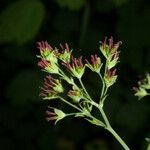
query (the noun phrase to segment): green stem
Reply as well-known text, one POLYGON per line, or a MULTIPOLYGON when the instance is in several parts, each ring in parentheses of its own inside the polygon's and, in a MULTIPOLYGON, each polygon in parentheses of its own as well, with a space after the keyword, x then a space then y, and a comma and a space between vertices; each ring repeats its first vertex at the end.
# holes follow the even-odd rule
POLYGON ((126 144, 121 138, 113 129, 114 128, 106 128, 116 139, 122 146, 125 150, 130 150, 130 149, 126 144))
POLYGON ((99 109, 106 124, 105 130, 106 128, 116 139, 122 146, 125 150, 130 150, 130 149, 126 144, 121 138, 114 130, 111 126, 104 111, 102 107, 100 105, 99 109))
POLYGON ((73 104, 64 99, 65 98, 59 97, 62 101, 74 108, 77 109, 77 110, 82 112, 82 110, 73 104))
POLYGON ((98 74, 102 82, 102 87, 100 99, 101 100, 104 94, 105 86, 104 80, 103 79, 100 73, 98 74))
POLYGON ((103 118, 105 122, 107 127, 111 127, 111 126, 104 111, 103 110, 103 109, 100 105, 99 110, 100 111, 103 118))
POLYGON ((66 116, 70 116, 78 114, 75 112, 76 113, 72 113, 66 114, 66 116))
POLYGON ((93 101, 89 94, 88 93, 80 77, 79 80, 79 81, 85 93, 89 99, 89 100, 93 101))

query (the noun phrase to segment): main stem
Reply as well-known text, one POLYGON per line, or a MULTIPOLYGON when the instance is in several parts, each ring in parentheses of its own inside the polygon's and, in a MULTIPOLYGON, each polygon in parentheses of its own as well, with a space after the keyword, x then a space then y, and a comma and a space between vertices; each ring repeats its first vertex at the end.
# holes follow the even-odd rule
POLYGON ((109 131, 116 139, 122 146, 125 150, 130 150, 130 149, 126 144, 121 138, 114 130, 111 126, 104 111, 102 107, 100 105, 99 109, 106 124, 106 125, 105 129, 109 131))

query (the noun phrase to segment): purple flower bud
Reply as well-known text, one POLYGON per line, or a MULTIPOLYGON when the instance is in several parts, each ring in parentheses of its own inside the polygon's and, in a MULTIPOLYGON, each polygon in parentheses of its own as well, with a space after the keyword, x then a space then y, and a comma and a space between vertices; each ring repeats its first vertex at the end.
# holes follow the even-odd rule
POLYGON ((99 73, 102 65, 101 62, 100 58, 98 57, 97 57, 96 53, 95 55, 91 55, 91 63, 89 63, 89 62, 86 58, 85 61, 87 62, 86 66, 88 67, 93 71, 99 73))
POLYGON ((71 73, 72 75, 78 78, 81 78, 84 72, 85 68, 85 67, 82 62, 82 56, 77 59, 78 58, 74 58, 72 55, 72 62, 70 63, 62 63, 71 73))
POLYGON ((56 97, 58 93, 62 93, 63 92, 63 88, 62 85, 58 79, 55 79, 49 75, 50 76, 46 76, 44 80, 44 85, 45 86, 41 87, 41 91, 40 96, 41 96, 47 99, 56 98, 56 97))

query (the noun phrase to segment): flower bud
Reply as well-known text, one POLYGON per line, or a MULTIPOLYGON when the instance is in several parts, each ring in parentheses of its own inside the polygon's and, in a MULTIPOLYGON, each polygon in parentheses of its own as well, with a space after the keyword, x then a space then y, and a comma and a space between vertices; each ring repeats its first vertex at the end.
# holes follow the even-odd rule
POLYGON ((83 96, 81 91, 79 90, 81 89, 78 89, 73 86, 73 88, 72 86, 73 90, 69 90, 68 95, 75 103, 77 103, 81 100, 83 96))
POLYGON ((46 119, 48 121, 50 121, 55 120, 55 124, 59 121, 65 117, 66 117, 66 114, 62 111, 58 109, 54 108, 54 112, 48 111, 46 111, 47 116, 46 119))
POLYGON ((41 55, 41 58, 46 60, 52 63, 57 63, 58 60, 57 59, 56 53, 53 49, 48 43, 46 40, 46 42, 42 41, 43 42, 38 42, 38 47, 40 51, 41 55))
POLYGON ((104 80, 107 87, 108 87, 112 86, 115 82, 117 78, 116 71, 116 69, 112 70, 108 70, 105 76, 104 75, 104 80))
POLYGON ((135 92, 135 94, 134 95, 138 97, 139 100, 144 97, 148 95, 149 95, 147 91, 143 88, 142 87, 136 88, 138 87, 133 87, 133 89, 135 92))
POLYGON ((119 47, 122 42, 120 40, 118 43, 114 44, 113 39, 113 38, 112 36, 109 40, 109 42, 107 45, 107 38, 106 36, 104 42, 100 42, 101 46, 100 44, 100 49, 105 58, 108 59, 108 57, 109 57, 116 53, 119 47))
POLYGON ((49 62, 43 59, 39 62, 38 61, 38 66, 39 66, 49 73, 54 74, 58 74, 59 73, 59 69, 57 65, 57 64, 49 62))
POLYGON ((95 72, 99 73, 102 65, 101 62, 100 58, 98 57, 96 56, 98 55, 93 55, 95 56, 91 55, 91 63, 89 63, 89 62, 86 58, 85 61, 87 62, 86 66, 90 68, 93 72, 95 72))
POLYGON ((60 51, 59 53, 57 49, 57 55, 59 59, 65 63, 69 63, 70 62, 72 50, 70 52, 69 47, 67 43, 65 45, 65 49, 60 43, 60 45, 62 49, 61 53, 60 51))
POLYGON ((148 73, 147 72, 145 79, 141 81, 138 82, 139 86, 145 89, 149 90, 150 88, 150 74, 148 73))
POLYGON ((45 100, 46 99, 52 99, 57 98, 57 94, 62 93, 64 90, 61 83, 58 79, 54 79, 54 78, 50 76, 46 76, 46 78, 44 80, 44 87, 40 89, 42 90, 40 94, 40 96, 43 96, 45 100))
POLYGON ((73 76, 79 79, 81 78, 84 73, 85 69, 85 67, 82 62, 82 55, 81 57, 77 58, 79 59, 72 57, 72 63, 62 63, 63 65, 67 67, 67 68, 71 73, 73 76))
POLYGON ((114 54, 110 55, 110 58, 109 56, 106 63, 107 63, 108 70, 109 69, 110 69, 114 67, 115 67, 118 62, 119 56, 119 52, 115 52, 114 54))

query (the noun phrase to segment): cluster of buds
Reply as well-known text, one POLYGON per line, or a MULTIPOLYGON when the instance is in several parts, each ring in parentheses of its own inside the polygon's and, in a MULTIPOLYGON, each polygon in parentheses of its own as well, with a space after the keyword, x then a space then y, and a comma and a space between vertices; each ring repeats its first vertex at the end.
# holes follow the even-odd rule
POLYGON ((41 91, 40 96, 41 96, 45 99, 52 99, 57 98, 57 96, 58 94, 63 92, 64 91, 61 83, 58 79, 55 79, 49 75, 50 76, 46 76, 46 78, 44 80, 44 85, 45 86, 41 87, 41 91))
POLYGON ((53 63, 48 61, 44 59, 40 59, 42 60, 38 62, 38 66, 40 67, 45 71, 51 74, 58 74, 59 73, 59 69, 56 63, 53 63))
POLYGON ((44 70, 49 73, 56 74, 60 73, 59 72, 58 63, 58 59, 56 53, 56 51, 49 45, 47 41, 45 42, 41 41, 43 42, 38 42, 38 48, 40 51, 41 56, 37 56, 42 59, 41 60, 40 62, 39 60, 38 66, 39 66, 44 70))
POLYGON ((89 63, 89 62, 86 58, 85 61, 87 62, 86 66, 88 67, 94 72, 100 73, 100 68, 101 70, 102 64, 99 56, 98 58, 96 54, 95 55, 91 55, 91 63, 89 63))
POLYGON ((109 42, 107 45, 107 37, 104 38, 106 39, 102 42, 100 42, 100 49, 105 58, 107 59, 110 58, 108 59, 112 58, 113 55, 116 54, 117 51, 119 47, 122 43, 121 41, 120 41, 115 44, 114 45, 113 38, 112 36, 109 40, 109 42))
POLYGON ((78 103, 83 97, 82 91, 78 88, 74 86, 73 86, 71 91, 70 89, 67 95, 73 100, 73 102, 78 103))
POLYGON ((56 53, 54 49, 49 45, 47 41, 46 42, 42 41, 43 42, 38 42, 38 48, 40 51, 41 56, 37 56, 40 57, 45 60, 52 63, 57 63, 58 60, 57 59, 56 53))
MULTIPOLYGON (((37 57, 41 59, 38 63, 38 64, 42 69, 43 70, 49 74, 44 80, 44 85, 45 86, 41 87, 41 91, 40 95, 43 99, 47 99, 49 100, 58 98, 64 102, 75 108, 82 111, 82 113, 78 112, 79 113, 81 117, 84 113, 84 116, 88 116, 92 110, 93 107, 92 107, 95 103, 91 98, 83 84, 81 80, 82 77, 85 71, 86 66, 87 67, 92 71, 100 75, 101 79, 105 85, 103 84, 105 87, 103 88, 108 88, 112 85, 113 85, 117 78, 116 71, 114 68, 118 62, 119 56, 119 52, 117 51, 120 44, 120 42, 116 43, 118 44, 113 44, 113 38, 111 38, 110 37, 108 45, 106 42, 107 38, 105 38, 104 42, 101 43, 100 48, 100 49, 106 60, 104 72, 104 76, 102 76, 101 71, 101 69, 103 65, 99 56, 95 54, 96 55, 91 55, 91 57, 90 61, 87 59, 83 60, 81 55, 79 58, 75 58, 72 54, 72 49, 71 51, 68 45, 69 44, 61 45, 60 44, 61 49, 62 50, 60 50, 56 48, 53 49, 48 43, 49 42, 39 42, 38 44, 38 48, 40 51, 40 56, 37 57), (67 93, 64 92, 66 91, 63 87, 61 81, 64 80, 68 84, 72 86, 72 89, 69 89, 67 93), (69 101, 63 98, 66 93, 68 98, 72 99, 72 101, 69 101), (71 74, 69 75, 64 71, 61 69, 65 69, 71 74), (65 93, 65 94, 59 94, 61 93, 65 93), (77 83, 76 81, 78 81, 78 85, 77 83), (55 78, 52 77, 55 76, 55 78), (83 106, 81 105, 84 104, 83 106)), ((47 119, 48 121, 52 120, 56 120, 56 122, 64 118, 64 117, 68 115, 64 113, 60 110, 55 108, 54 107, 53 112, 49 111, 45 112, 47 113, 47 119)), ((105 95, 101 96, 105 98, 105 95)), ((94 105, 97 106, 98 104, 94 105)))
POLYGON ((139 100, 144 97, 150 95, 150 93, 148 93, 148 90, 150 90, 150 74, 148 73, 147 73, 145 78, 142 80, 138 82, 138 87, 133 87, 133 89, 135 93, 134 95, 138 97, 139 100))
POLYGON ((59 52, 58 49, 56 49, 56 53, 59 59, 65 63, 69 63, 70 62, 72 50, 70 50, 68 45, 66 42, 65 47, 61 44, 60 45, 60 46, 62 50, 63 51, 59 52))
POLYGON ((63 65, 67 67, 67 68, 70 72, 72 75, 73 76, 78 78, 79 80, 81 78, 84 73, 85 69, 85 67, 82 62, 82 56, 78 58, 76 58, 72 57, 72 63, 62 63, 63 65))
POLYGON ((106 71, 104 75, 104 80, 107 87, 109 87, 114 84, 117 78, 116 72, 116 68, 115 70, 114 68, 118 62, 120 50, 119 52, 118 49, 122 42, 120 41, 115 44, 114 44, 112 36, 108 41, 108 45, 107 42, 107 36, 104 41, 105 42, 100 42, 100 49, 102 53, 106 59, 106 71))
POLYGON ((104 80, 106 84, 107 88, 113 85, 115 82, 117 78, 116 71, 116 69, 112 70, 107 70, 107 72, 104 77, 104 80))

